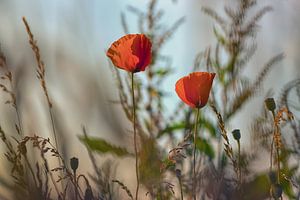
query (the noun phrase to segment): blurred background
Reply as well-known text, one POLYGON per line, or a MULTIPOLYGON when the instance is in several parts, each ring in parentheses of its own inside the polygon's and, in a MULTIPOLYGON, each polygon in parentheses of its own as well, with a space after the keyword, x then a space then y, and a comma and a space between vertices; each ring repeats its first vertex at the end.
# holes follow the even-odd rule
MULTIPOLYGON (((105 53, 111 43, 124 35, 121 19, 121 13, 126 19, 130 33, 138 33, 138 17, 127 10, 130 5, 145 11, 148 4, 148 0, 73 1, 50 0, 42 1, 29 0, 25 1, 12 0, 8 1, 0 0, 0 40, 1 48, 6 56, 8 65, 15 75, 21 113, 21 120, 24 131, 29 134, 38 133, 45 137, 51 137, 51 125, 45 110, 46 101, 37 79, 35 70, 36 64, 34 56, 28 42, 28 37, 21 17, 25 16, 40 47, 41 55, 46 67, 46 78, 54 106, 55 121, 58 132, 63 132, 62 145, 66 140, 69 146, 64 150, 68 156, 80 157, 81 163, 90 163, 87 153, 77 136, 82 134, 83 124, 90 134, 101 137, 120 145, 125 140, 131 141, 132 139, 118 134, 118 129, 107 123, 105 118, 119 118, 125 124, 116 124, 116 127, 130 127, 120 107, 111 105, 111 101, 118 99, 118 93, 111 67, 105 53)), ((260 114, 260 108, 267 91, 272 90, 276 97, 284 84, 296 78, 300 78, 299 57, 300 47, 300 0, 259 0, 259 7, 270 5, 274 10, 262 18, 257 36, 258 50, 246 69, 244 73, 251 81, 255 78, 260 66, 270 57, 281 52, 285 53, 285 59, 275 66, 265 81, 262 92, 243 107, 244 111, 237 114, 229 125, 229 129, 239 127, 246 136, 241 138, 245 149, 249 146, 247 133, 250 125, 250 117, 260 114)), ((163 103, 170 110, 174 110, 178 99, 173 87, 177 79, 192 71, 195 56, 206 48, 217 43, 213 34, 214 21, 200 10, 202 6, 209 6, 222 14, 224 5, 235 4, 235 0, 176 0, 160 0, 158 6, 166 13, 162 19, 165 24, 171 24, 181 17, 185 17, 185 21, 162 49, 162 53, 169 56, 174 73, 169 76, 162 86, 168 94, 163 103)), ((0 93, 0 123, 7 132, 15 132, 14 115, 11 107, 4 105, 7 95, 0 93)), ((119 161, 118 169, 131 166, 130 158, 119 161)), ((119 172, 120 179, 135 180, 133 174, 119 172)), ((86 164, 80 171, 89 171, 91 164, 86 164)), ((5 159, 3 154, 0 159, 5 159)))

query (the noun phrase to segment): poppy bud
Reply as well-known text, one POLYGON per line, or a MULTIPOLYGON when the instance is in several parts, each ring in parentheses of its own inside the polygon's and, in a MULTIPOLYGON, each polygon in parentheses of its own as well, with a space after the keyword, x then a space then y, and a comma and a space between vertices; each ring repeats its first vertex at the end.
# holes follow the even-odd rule
POLYGON ((179 169, 177 169, 175 170, 176 176, 179 180, 181 177, 181 170, 179 169))
POLYGON ((78 158, 74 157, 70 159, 70 164, 73 171, 76 171, 78 168, 79 162, 78 158))
POLYGON ((270 181, 272 184, 276 183, 277 179, 276 177, 276 173, 274 171, 270 171, 272 172, 269 172, 269 177, 270 181))
POLYGON ((93 197, 93 193, 91 188, 92 187, 88 186, 85 191, 84 200, 90 200, 95 199, 93 197))
POLYGON ((265 104, 268 110, 270 111, 274 111, 276 108, 276 104, 274 100, 274 98, 269 98, 265 99, 265 104))
POLYGON ((279 199, 282 195, 283 190, 281 185, 279 184, 273 184, 271 189, 272 195, 275 199, 279 199))
POLYGON ((239 129, 236 129, 232 131, 232 134, 235 140, 238 140, 236 141, 240 140, 241 136, 240 131, 239 129))

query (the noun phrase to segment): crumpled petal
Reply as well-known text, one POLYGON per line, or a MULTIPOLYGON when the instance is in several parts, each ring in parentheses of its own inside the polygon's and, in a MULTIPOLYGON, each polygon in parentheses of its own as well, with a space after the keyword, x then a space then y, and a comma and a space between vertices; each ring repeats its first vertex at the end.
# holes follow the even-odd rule
POLYGON ((151 63, 152 54, 151 53, 152 44, 150 40, 143 34, 128 34, 115 41, 107 51, 107 55, 115 66, 126 71, 136 73, 134 72, 144 71, 147 66, 151 63))

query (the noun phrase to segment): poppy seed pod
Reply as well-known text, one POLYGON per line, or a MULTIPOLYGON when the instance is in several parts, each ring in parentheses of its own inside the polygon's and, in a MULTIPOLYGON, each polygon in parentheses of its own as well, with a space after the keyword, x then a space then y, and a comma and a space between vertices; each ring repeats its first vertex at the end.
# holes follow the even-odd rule
POLYGON ((181 170, 180 169, 176 169, 175 171, 176 175, 176 177, 180 179, 181 177, 181 170))
POLYGON ((279 199, 282 195, 283 190, 281 185, 279 184, 276 184, 272 185, 271 189, 272 195, 275 199, 279 199))
POLYGON ((274 98, 269 98, 265 99, 265 104, 268 110, 270 111, 274 111, 276 108, 276 104, 274 100, 274 98))
POLYGON ((240 131, 239 129, 236 129, 232 131, 232 134, 235 140, 240 140, 241 136, 240 131))
POLYGON ((94 199, 92 190, 90 186, 88 186, 85 191, 84 200, 90 200, 94 199))
POLYGON ((78 158, 74 157, 70 159, 70 165, 72 170, 75 171, 78 169, 79 162, 78 158))
POLYGON ((276 183, 277 179, 276 181, 276 173, 274 171, 270 171, 272 172, 269 172, 269 177, 270 181, 272 184, 276 183))
POLYGON ((182 101, 188 105, 193 108, 200 108, 204 107, 207 103, 215 74, 216 73, 202 72, 194 72, 192 73, 191 73, 187 76, 183 77, 177 81, 175 86, 175 90, 177 94, 182 101))

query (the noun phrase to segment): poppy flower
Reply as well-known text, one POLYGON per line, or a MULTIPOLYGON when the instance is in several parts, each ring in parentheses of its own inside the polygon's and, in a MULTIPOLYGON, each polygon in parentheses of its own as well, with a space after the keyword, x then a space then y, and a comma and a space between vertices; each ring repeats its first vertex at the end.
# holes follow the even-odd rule
POLYGON ((150 64, 152 56, 151 51, 152 44, 150 40, 143 34, 127 34, 116 41, 111 45, 107 52, 107 55, 111 60, 115 66, 119 68, 133 73, 141 71, 144 71, 146 67, 150 64))
POLYGON ((182 101, 187 104, 191 107, 196 108, 200 108, 204 107, 207 103, 213 80, 215 76, 215 73, 201 72, 193 72, 187 76, 183 77, 176 82, 175 89, 177 94, 182 101))

